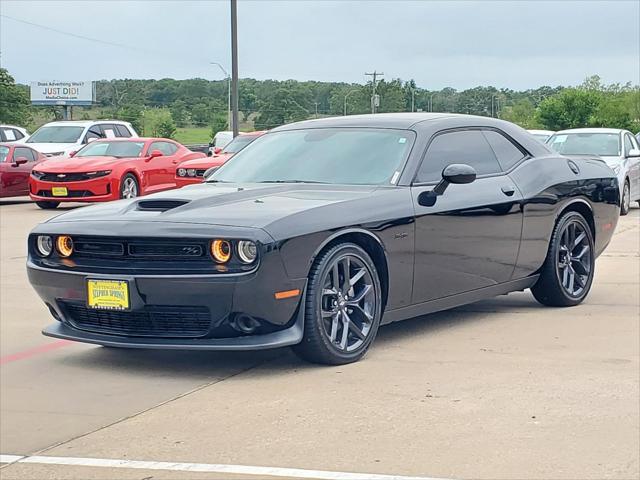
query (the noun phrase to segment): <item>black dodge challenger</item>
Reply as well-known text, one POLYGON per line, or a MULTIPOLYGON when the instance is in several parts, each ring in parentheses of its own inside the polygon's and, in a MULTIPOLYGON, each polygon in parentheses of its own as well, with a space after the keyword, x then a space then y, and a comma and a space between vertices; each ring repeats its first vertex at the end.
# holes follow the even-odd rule
POLYGON ((449 114, 380 114, 305 121, 276 128, 251 144, 201 184, 145 197, 79 209, 56 217, 36 227, 28 238, 28 272, 30 281, 57 321, 43 330, 45 335, 114 347, 229 350, 261 349, 291 345, 305 360, 339 365, 360 359, 372 344, 380 325, 528 288, 539 302, 555 307, 580 304, 591 288, 596 258, 610 241, 619 216, 619 189, 615 175, 604 162, 593 158, 566 158, 554 153, 521 128, 497 119, 449 114))

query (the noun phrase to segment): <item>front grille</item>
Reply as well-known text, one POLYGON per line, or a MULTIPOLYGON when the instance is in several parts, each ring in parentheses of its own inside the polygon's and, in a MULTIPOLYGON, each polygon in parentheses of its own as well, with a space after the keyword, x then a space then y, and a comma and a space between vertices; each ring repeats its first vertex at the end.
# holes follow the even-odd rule
POLYGON ((74 246, 76 254, 80 256, 99 258, 104 257, 115 258, 113 257, 142 259, 146 258, 163 258, 179 260, 196 259, 206 259, 207 241, 200 242, 192 240, 178 241, 171 241, 134 239, 126 240, 89 237, 74 237, 74 246))
POLYGON ((203 337, 209 332, 210 324, 209 308, 197 306, 173 306, 147 305, 142 310, 128 311, 100 310, 89 308, 82 304, 69 302, 60 302, 66 317, 75 328, 92 332, 124 336, 156 337, 167 338, 190 338, 203 337))
POLYGON ((96 195, 88 190, 68 190, 67 195, 61 197, 57 197, 53 195, 51 191, 47 190, 39 190, 36 195, 40 197, 51 198, 78 198, 91 197, 96 195))
POLYGON ((82 181, 90 179, 96 177, 90 177, 85 173, 40 173, 39 180, 51 182, 63 182, 82 181))

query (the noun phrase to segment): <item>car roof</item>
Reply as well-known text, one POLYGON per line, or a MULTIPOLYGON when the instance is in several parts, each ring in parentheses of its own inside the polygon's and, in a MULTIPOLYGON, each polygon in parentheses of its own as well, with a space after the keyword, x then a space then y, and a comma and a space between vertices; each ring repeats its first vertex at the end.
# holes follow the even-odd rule
POLYGON ((43 125, 43 126, 56 125, 84 126, 88 126, 99 123, 113 123, 117 124, 128 125, 128 122, 117 120, 63 120, 61 121, 53 121, 43 125))
POLYGON ((527 130, 529 133, 536 134, 550 134, 550 135, 555 133, 557 132, 549 130, 533 129, 529 129, 527 130))
POLYGON ((556 134, 581 133, 620 133, 626 131, 622 129, 606 128, 577 128, 575 129, 569 129, 556 132, 556 134))
POLYGON ((464 115, 447 113, 429 113, 420 112, 416 113, 388 113, 356 115, 333 117, 303 121, 281 126, 273 129, 272 131, 277 131, 307 128, 344 127, 355 127, 388 128, 408 129, 419 123, 432 121, 456 116, 470 118, 479 118, 484 119, 489 117, 476 117, 468 115, 464 115))
POLYGON ((175 140, 166 138, 156 137, 116 137, 112 138, 103 138, 97 139, 90 143, 105 142, 107 141, 112 142, 118 142, 116 141, 125 142, 145 142, 162 141, 166 141, 178 144, 180 143, 175 140))

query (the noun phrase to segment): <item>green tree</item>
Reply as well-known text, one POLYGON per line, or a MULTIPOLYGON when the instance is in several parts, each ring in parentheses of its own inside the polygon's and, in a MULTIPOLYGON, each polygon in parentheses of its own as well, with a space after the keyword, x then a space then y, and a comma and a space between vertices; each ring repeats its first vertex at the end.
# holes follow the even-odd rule
POLYGON ((588 127, 592 122, 592 118, 600 106, 601 94, 598 90, 592 90, 572 88, 567 88, 557 95, 544 99, 540 104, 538 108, 538 117, 541 125, 550 130, 559 130, 573 128, 588 127))
POLYGON ((142 131, 145 136, 171 138, 175 135, 176 127, 170 112, 167 108, 152 108, 144 111, 143 120, 143 127, 142 131))
POLYGON ((536 114, 536 110, 532 103, 529 99, 525 98, 514 103, 513 105, 505 107, 500 114, 500 118, 517 124, 522 127, 528 129, 533 129, 538 128, 541 126, 536 114))
POLYGON ((29 97, 27 90, 21 86, 16 84, 14 79, 5 68, 0 68, 0 122, 21 126, 25 126, 31 121, 31 109, 29 97))

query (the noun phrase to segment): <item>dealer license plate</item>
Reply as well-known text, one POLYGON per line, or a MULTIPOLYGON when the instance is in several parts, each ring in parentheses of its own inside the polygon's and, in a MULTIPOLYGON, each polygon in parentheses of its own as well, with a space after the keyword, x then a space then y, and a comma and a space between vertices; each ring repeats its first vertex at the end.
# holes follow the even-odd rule
POLYGON ((63 196, 67 196, 68 194, 68 192, 67 187, 52 187, 52 195, 58 197, 63 196))
POLYGON ((87 303, 90 308, 102 309, 125 310, 130 308, 128 281, 122 280, 107 280, 87 279, 87 303))

